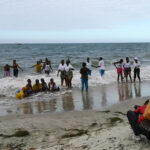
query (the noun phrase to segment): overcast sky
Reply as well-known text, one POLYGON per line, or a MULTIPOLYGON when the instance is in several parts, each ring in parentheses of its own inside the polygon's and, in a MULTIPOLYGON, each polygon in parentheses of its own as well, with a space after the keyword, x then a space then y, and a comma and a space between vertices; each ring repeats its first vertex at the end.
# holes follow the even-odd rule
POLYGON ((57 42, 150 42, 150 0, 0 0, 0 43, 24 43, 29 42, 33 43, 38 42, 42 43, 57 42))

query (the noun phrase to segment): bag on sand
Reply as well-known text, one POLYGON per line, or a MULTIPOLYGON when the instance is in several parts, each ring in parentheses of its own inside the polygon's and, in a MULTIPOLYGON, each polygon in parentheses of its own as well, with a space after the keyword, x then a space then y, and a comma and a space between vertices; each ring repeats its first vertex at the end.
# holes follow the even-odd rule
POLYGON ((149 101, 143 115, 144 119, 150 120, 150 99, 149 101))

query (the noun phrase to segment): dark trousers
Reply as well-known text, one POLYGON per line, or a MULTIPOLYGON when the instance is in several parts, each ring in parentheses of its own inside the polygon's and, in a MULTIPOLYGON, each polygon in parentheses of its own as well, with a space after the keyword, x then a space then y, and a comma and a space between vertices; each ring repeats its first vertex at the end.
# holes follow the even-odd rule
POLYGON ((139 68, 135 68, 134 71, 134 79, 136 79, 136 75, 140 81, 140 69, 139 68))
POLYGON ((127 117, 131 126, 131 128, 132 128, 134 133, 136 136, 141 134, 144 135, 149 139, 150 139, 150 131, 149 130, 145 130, 147 129, 145 128, 141 125, 140 126, 141 122, 139 125, 138 120, 139 114, 138 114, 133 111, 128 111, 127 113, 127 117))
POLYGON ((13 75, 16 77, 18 77, 18 69, 14 69, 13 71, 13 75))

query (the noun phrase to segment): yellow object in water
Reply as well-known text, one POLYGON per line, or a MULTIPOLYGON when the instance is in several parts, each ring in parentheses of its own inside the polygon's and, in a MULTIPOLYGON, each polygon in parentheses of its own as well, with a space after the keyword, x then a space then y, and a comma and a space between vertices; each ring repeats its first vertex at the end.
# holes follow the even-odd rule
POLYGON ((27 95, 22 91, 20 91, 16 96, 17 99, 20 100, 18 99, 22 99, 27 95))

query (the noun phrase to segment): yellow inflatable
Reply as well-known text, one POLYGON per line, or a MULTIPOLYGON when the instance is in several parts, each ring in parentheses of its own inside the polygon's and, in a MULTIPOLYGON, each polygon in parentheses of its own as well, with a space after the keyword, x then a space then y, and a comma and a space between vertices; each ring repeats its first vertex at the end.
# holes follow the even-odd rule
POLYGON ((26 92, 27 88, 25 87, 23 87, 21 91, 16 95, 16 97, 19 101, 19 99, 23 99, 26 95, 26 92))

